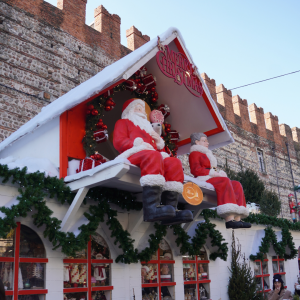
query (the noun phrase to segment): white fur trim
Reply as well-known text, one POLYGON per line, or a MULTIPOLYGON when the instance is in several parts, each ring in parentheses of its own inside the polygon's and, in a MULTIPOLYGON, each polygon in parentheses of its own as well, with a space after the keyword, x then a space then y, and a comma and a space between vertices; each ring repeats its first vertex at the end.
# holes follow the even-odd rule
POLYGON ((192 145, 190 149, 190 153, 196 151, 201 153, 206 154, 210 162, 212 168, 213 167, 217 167, 217 160, 213 154, 212 151, 205 147, 201 145, 192 145))
POLYGON ((196 178, 200 181, 206 181, 214 177, 211 177, 213 176, 207 175, 205 176, 199 176, 196 178))
POLYGON ((170 157, 169 154, 165 152, 161 152, 161 155, 163 159, 170 157))
POLYGON ((210 169, 209 174, 209 176, 213 177, 217 177, 214 175, 216 175, 216 171, 214 169, 210 169))
POLYGON ((136 98, 138 99, 136 99, 130 103, 122 113, 121 118, 123 119, 127 119, 127 116, 130 111, 138 104, 141 104, 145 109, 145 102, 143 100, 136 98))
POLYGON ((133 146, 136 147, 140 145, 144 142, 142 138, 138 137, 134 140, 133 146))
POLYGON ((239 206, 239 214, 241 218, 245 218, 249 216, 249 212, 248 208, 243 206, 239 206))
POLYGON ((165 191, 172 191, 177 192, 181 194, 182 194, 183 190, 183 184, 181 182, 173 181, 166 181, 164 186, 163 189, 165 191))
POLYGON ((158 186, 163 187, 165 183, 165 179, 162 175, 156 174, 158 175, 152 174, 149 175, 141 176, 140 181, 141 186, 158 186))
POLYGON ((161 137, 160 140, 158 143, 156 143, 158 149, 160 150, 164 148, 165 147, 165 143, 163 139, 161 137))
MULTIPOLYGON (((122 158, 128 158, 132 155, 141 151, 146 150, 151 150, 155 151, 155 149, 148 143, 142 142, 139 146, 135 146, 125 151, 115 158, 115 159, 122 158)), ((135 140, 136 141, 137 137, 135 140)))
POLYGON ((217 214, 221 217, 225 218, 227 216, 232 214, 235 215, 239 215, 240 213, 240 208, 237 204, 229 203, 227 204, 225 204, 217 206, 217 214))

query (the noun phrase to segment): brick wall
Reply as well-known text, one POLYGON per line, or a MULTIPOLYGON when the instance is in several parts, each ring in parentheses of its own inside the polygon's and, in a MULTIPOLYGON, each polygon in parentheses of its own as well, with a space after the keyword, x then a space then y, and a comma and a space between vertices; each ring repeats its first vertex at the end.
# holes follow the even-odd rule
MULTIPOLYGON (((265 113, 262 107, 257 107, 255 103, 248 106, 247 100, 242 98, 238 95, 233 96, 223 85, 216 86, 215 80, 208 77, 204 72, 202 76, 211 93, 213 98, 217 103, 219 109, 235 141, 235 143, 229 145, 213 151, 218 159, 218 164, 220 167, 224 166, 226 159, 230 167, 237 172, 240 168, 239 163, 240 160, 244 166, 255 170, 266 185, 267 189, 272 190, 278 193, 277 182, 278 177, 280 199, 282 203, 282 213, 284 217, 290 218, 287 195, 294 192, 288 159, 286 143, 288 143, 294 179, 296 185, 300 185, 300 129, 296 127, 291 129, 287 124, 278 124, 278 117, 269 112, 265 113), (266 172, 262 173, 259 168, 257 150, 263 150, 266 172), (277 177, 276 177, 275 159, 277 164, 277 177), (275 156, 273 152, 273 147, 275 150, 275 156)), ((188 156, 181 157, 186 174, 189 174, 188 160, 188 156)))

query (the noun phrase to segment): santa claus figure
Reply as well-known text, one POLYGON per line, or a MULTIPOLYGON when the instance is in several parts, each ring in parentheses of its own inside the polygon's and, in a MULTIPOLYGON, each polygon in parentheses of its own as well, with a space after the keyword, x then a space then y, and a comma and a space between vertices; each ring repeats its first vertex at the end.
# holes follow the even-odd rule
POLYGON ((226 223, 226 228, 250 228, 252 224, 241 221, 241 218, 247 217, 250 213, 246 207, 246 202, 242 186, 239 182, 230 180, 224 171, 217 171, 217 161, 211 150, 207 149, 209 145, 206 134, 202 133, 193 133, 191 136, 191 146, 189 160, 191 172, 198 180, 205 181, 213 185, 216 191, 217 197, 217 214, 225 219, 226 223))
POLYGON ((115 149, 121 153, 118 157, 122 157, 126 158, 133 164, 141 168, 141 176, 140 183, 143 188, 143 205, 144 221, 147 222, 162 220, 162 225, 184 223, 192 221, 192 213, 186 210, 181 212, 177 210, 178 197, 182 193, 184 176, 181 161, 176 158, 171 158, 167 153, 162 151, 165 145, 163 140, 153 129, 150 122, 147 120, 147 116, 145 110, 145 103, 142 99, 128 99, 123 106, 121 119, 117 121, 115 125, 113 142, 115 149))
POLYGON ((294 194, 289 194, 288 196, 290 211, 291 217, 293 221, 293 223, 296 223, 297 219, 296 218, 296 205, 294 201, 294 194))

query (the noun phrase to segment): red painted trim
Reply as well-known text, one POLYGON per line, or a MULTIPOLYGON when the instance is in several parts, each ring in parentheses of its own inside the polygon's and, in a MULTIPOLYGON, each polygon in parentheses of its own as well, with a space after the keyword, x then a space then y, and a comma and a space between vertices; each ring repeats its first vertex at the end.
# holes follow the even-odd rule
MULTIPOLYGON (((255 262, 261 262, 261 260, 255 260, 255 262)), ((268 259, 264 259, 264 261, 268 261, 268 259)))
POLYGON ((66 111, 60 115, 60 147, 59 145, 60 149, 60 178, 63 178, 67 176, 68 161, 67 152, 67 120, 68 112, 66 111))
POLYGON ((0 260, 0 262, 14 262, 14 257, 1 257, 0 260))
POLYGON ((9 291, 5 291, 5 295, 8 296, 13 296, 13 291, 11 290, 9 291))
POLYGON ((48 263, 48 259, 46 258, 20 258, 20 263, 48 263))
POLYGON ((273 276, 278 274, 282 275, 286 275, 286 272, 280 272, 278 273, 274 273, 273 276))
POLYGON ((175 260, 160 260, 160 264, 175 264, 175 260))
POLYGON ((17 227, 15 231, 15 249, 14 272, 14 290, 13 295, 14 299, 18 299, 18 279, 19 265, 19 261, 20 243, 20 226, 21 226, 20 222, 17 222, 17 227))
POLYGON ((88 288, 65 288, 67 289, 63 289, 63 293, 74 293, 87 292, 88 290, 88 288))
POLYGON ((195 263, 196 265, 196 260, 184 260, 181 262, 186 263, 195 263))
POLYGON ((180 53, 183 54, 183 55, 187 60, 188 58, 182 46, 181 45, 180 41, 179 41, 177 37, 176 39, 175 37, 174 42, 180 53))
POLYGON ((159 287, 159 283, 150 283, 148 284, 142 284, 143 289, 144 288, 151 287, 159 287))
POLYGON ((197 263, 210 263, 210 261, 208 260, 198 260, 197 258, 197 263))
POLYGON ((27 295, 42 294, 46 294, 48 293, 48 289, 30 289, 26 290, 19 290, 19 295, 27 295))
POLYGON ((151 260, 147 262, 143 261, 140 263, 144 265, 145 264, 158 264, 159 262, 159 260, 151 260))
POLYGON ((260 278, 264 277, 268 277, 271 275, 269 274, 264 274, 260 275, 255 275, 255 277, 260 278))
POLYGON ((208 279, 206 280, 199 280, 198 283, 209 283, 212 281, 208 279))
POLYGON ((185 285, 190 284, 197 284, 197 280, 192 280, 194 281, 184 281, 184 284, 187 284, 185 285))
POLYGON ((88 263, 88 259, 63 259, 63 263, 88 263))
POLYGON ((101 259, 103 260, 99 259, 91 259, 91 263, 113 263, 113 260, 111 259, 101 259))
POLYGON ((92 299, 92 295, 91 280, 91 236, 88 243, 87 251, 88 263, 87 271, 88 273, 87 279, 88 293, 88 299, 92 299))
POLYGON ((103 286, 99 287, 92 287, 92 291, 103 291, 108 290, 112 290, 115 288, 112 286, 103 286))
POLYGON ((161 281, 160 286, 175 286, 176 284, 176 282, 162 282, 161 281))

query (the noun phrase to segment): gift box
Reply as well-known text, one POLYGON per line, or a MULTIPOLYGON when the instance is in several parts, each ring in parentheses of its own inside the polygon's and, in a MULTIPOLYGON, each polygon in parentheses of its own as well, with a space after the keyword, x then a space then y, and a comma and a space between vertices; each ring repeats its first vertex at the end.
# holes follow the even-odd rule
POLYGON ((101 129, 99 130, 95 132, 94 132, 93 136, 94 136, 96 142, 98 143, 102 143, 107 141, 108 137, 108 133, 106 129, 101 129))
POLYGON ((202 273, 202 279, 207 279, 208 277, 207 273, 202 273))
POLYGON ((175 130, 172 130, 169 132, 170 136, 170 141, 176 144, 180 138, 180 134, 175 130))
POLYGON ((76 173, 77 173, 91 169, 97 166, 102 164, 103 162, 103 156, 101 160, 96 160, 89 157, 86 157, 86 158, 80 161, 79 167, 76 171, 76 173))
POLYGON ((137 89, 137 85, 134 80, 130 80, 132 79, 125 81, 125 85, 127 90, 133 91, 137 89))
POLYGON ((159 112, 160 111, 161 111, 165 119, 170 115, 170 109, 168 105, 162 104, 158 107, 159 112))
POLYGON ((156 85, 155 79, 154 79, 153 75, 150 74, 146 76, 142 79, 143 83, 148 91, 152 89, 151 88, 155 87, 156 85))

